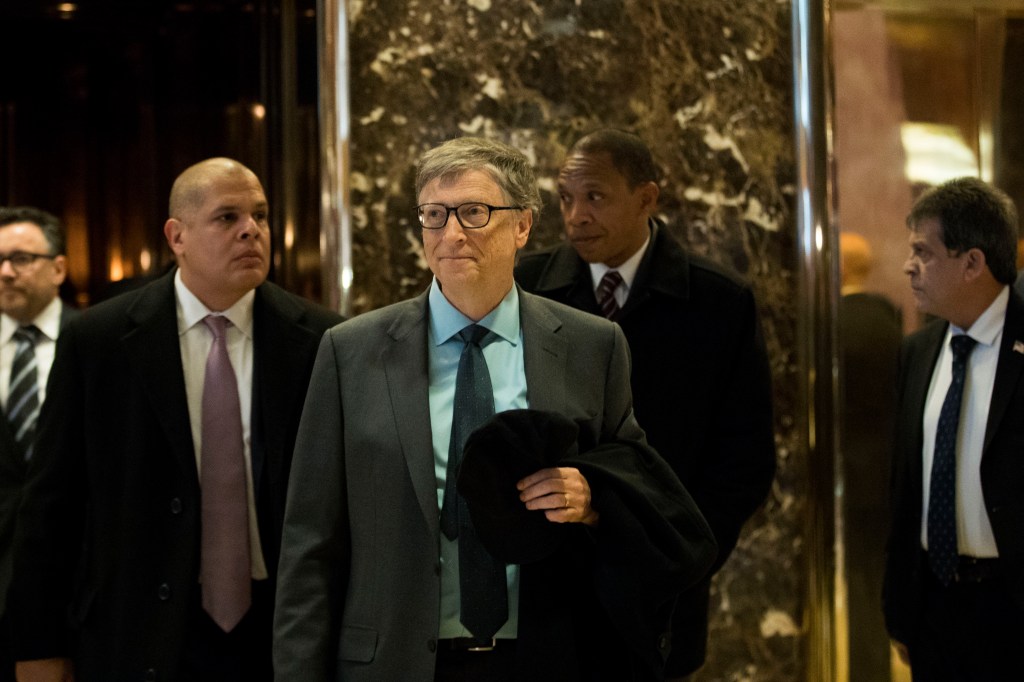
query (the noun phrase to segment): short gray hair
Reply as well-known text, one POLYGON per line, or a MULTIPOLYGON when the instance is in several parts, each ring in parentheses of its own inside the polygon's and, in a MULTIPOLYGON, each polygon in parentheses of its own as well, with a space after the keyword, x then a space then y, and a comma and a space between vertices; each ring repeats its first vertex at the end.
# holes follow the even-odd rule
POLYGON ((538 223, 542 204, 535 174, 526 156, 521 152, 501 142, 477 137, 463 137, 449 140, 423 154, 418 162, 415 188, 417 197, 426 185, 436 179, 454 179, 467 172, 477 170, 487 172, 495 181, 511 205, 527 208, 532 212, 534 226, 538 223))

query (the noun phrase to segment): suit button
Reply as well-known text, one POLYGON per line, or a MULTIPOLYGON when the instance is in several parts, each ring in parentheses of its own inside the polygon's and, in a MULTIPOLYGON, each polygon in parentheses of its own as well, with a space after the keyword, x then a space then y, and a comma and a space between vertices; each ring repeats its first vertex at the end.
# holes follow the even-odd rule
POLYGON ((437 639, 432 638, 427 641, 428 650, 432 653, 436 652, 437 646, 437 639))
POLYGON ((658 640, 657 646, 660 651, 664 651, 668 649, 669 645, 669 637, 666 635, 661 635, 658 640))
POLYGON ((178 515, 182 513, 183 507, 180 497, 173 497, 170 503, 170 510, 173 515, 178 515))
POLYGON ((164 583, 159 586, 158 591, 158 598, 162 601, 166 601, 170 599, 171 595, 171 589, 168 583, 164 583))
POLYGON ((157 678, 157 671, 152 668, 146 670, 144 677, 145 682, 156 682, 157 678))

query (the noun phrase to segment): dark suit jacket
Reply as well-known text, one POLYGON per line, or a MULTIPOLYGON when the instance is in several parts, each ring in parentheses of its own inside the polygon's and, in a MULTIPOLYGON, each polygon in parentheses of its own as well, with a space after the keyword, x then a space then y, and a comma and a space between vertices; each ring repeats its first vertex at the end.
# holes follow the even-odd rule
MULTIPOLYGON (((932 375, 948 325, 940 319, 907 338, 902 347, 899 386, 899 407, 893 456, 891 489, 892 527, 889 540, 884 593, 884 608, 888 630, 893 638, 904 643, 912 643, 919 629, 927 567, 921 551, 923 412, 932 375)), ((1006 592, 1024 609, 1024 494, 1024 367, 1024 354, 1018 344, 1024 343, 1024 299, 1011 289, 1000 347, 995 379, 986 428, 980 471, 984 501, 997 545, 1006 592)))
MULTIPOLYGON (((311 382, 297 444, 286 518, 275 627, 275 670, 278 682, 432 681, 439 620, 439 517, 428 398, 427 295, 359 316, 325 334, 311 382)), ((580 439, 594 444, 618 438, 643 442, 644 435, 633 418, 625 341, 617 325, 522 292, 520 306, 529 407, 559 413, 580 424, 580 439)), ((588 529, 576 523, 568 528, 576 536, 549 558, 521 567, 516 679, 533 681, 630 680, 628 653, 609 643, 623 640, 601 612, 587 548, 595 548, 588 529)), ((706 561, 711 536, 691 527, 694 562, 706 561)))
MULTIPOLYGON (((18 525, 19 554, 16 558, 11 607, 15 627, 15 655, 19 660, 74 655, 78 682, 117 682, 143 679, 149 670, 160 680, 177 680, 189 609, 199 588, 200 495, 180 353, 172 272, 150 285, 95 306, 73 321, 61 336, 18 525)), ((252 462, 262 547, 273 580, 277 559, 292 448, 317 344, 324 331, 342 318, 266 282, 257 288, 254 306, 254 357, 251 432, 252 462)))
MULTIPOLYGON (((775 462, 770 371, 752 290, 737 277, 708 260, 687 253, 660 224, 652 221, 651 243, 639 267, 630 295, 618 319, 633 355, 631 380, 636 416, 653 447, 669 462, 704 514, 720 547, 715 572, 735 546, 741 527, 766 497, 774 472, 775 462)), ((522 256, 515 275, 522 288, 594 314, 600 315, 588 266, 567 243, 554 248, 522 256)), ((706 647, 709 579, 681 596, 674 621, 673 648, 667 671, 680 676, 702 665, 706 647)))
MULTIPOLYGON (((6 596, 11 577, 15 522, 28 465, 22 458, 16 455, 16 447, 6 417, 0 413, 0 622, 6 610, 6 596)), ((59 328, 63 330, 71 319, 78 316, 79 312, 63 302, 59 328)))

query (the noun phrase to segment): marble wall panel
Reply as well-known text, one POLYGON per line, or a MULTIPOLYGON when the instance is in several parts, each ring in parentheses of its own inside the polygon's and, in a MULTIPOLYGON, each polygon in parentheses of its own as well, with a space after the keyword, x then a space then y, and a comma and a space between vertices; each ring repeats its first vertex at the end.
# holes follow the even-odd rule
POLYGON ((430 282, 413 213, 413 163, 419 152, 453 136, 471 134, 499 138, 525 151, 536 164, 546 206, 527 248, 537 248, 562 238, 554 180, 563 151, 583 132, 603 124, 634 130, 649 142, 664 173, 660 209, 676 234, 694 249, 735 268, 751 279, 758 295, 775 378, 779 472, 769 501, 747 527, 737 550, 714 583, 709 661, 698 680, 793 680, 802 678, 805 634, 802 629, 807 573, 802 545, 807 467, 797 430, 798 385, 795 364, 796 268, 791 107, 790 6, 786 0, 471 0, 350 0, 351 160, 354 261, 353 302, 357 313, 417 294, 430 282))

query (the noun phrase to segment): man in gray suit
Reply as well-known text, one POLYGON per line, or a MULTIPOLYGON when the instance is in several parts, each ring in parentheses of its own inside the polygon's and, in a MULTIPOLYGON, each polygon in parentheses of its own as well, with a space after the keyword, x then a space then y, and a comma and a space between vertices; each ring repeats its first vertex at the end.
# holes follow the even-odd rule
POLYGON ((39 409, 44 398, 57 338, 64 324, 78 312, 63 303, 57 293, 67 274, 64 231, 58 217, 34 207, 0 208, 0 560, 0 682, 13 680, 14 671, 6 615, 6 594, 10 580, 15 517, 25 479, 27 464, 39 409))
MULTIPOLYGON (((521 291, 512 281, 516 252, 525 245, 540 205, 534 174, 523 154, 505 145, 475 137, 446 142, 421 157, 416 183, 425 257, 435 277, 429 289, 418 297, 358 317, 329 331, 321 343, 296 443, 282 545, 274 649, 276 679, 282 682, 382 680, 603 680, 658 679, 658 670, 643 666, 608 607, 630 602, 629 595, 601 593, 594 583, 631 562, 632 553, 616 554, 613 536, 623 513, 601 504, 603 483, 570 466, 545 467, 517 481, 518 497, 526 509, 564 527, 566 540, 555 552, 530 564, 500 566, 502 614, 490 629, 475 626, 466 584, 483 579, 484 568, 467 568, 465 536, 475 529, 459 524, 457 538, 449 539, 445 507, 457 493, 449 482, 449 459, 462 456, 450 443, 460 413, 463 357, 478 343, 486 363, 488 392, 495 412, 525 408, 563 415, 579 425, 579 442, 644 445, 644 435, 633 417, 627 344, 618 325, 521 291), (482 326, 483 339, 471 340, 465 332, 482 326)), ((660 497, 639 466, 631 472, 644 503, 687 519, 677 527, 686 548, 664 561, 683 567, 684 576, 663 595, 670 611, 676 593, 705 573, 714 557, 714 541, 694 502, 666 467, 674 493, 660 497)), ((628 584, 637 591, 651 591, 655 567, 633 563, 628 584)), ((668 616, 661 631, 644 644, 664 664, 668 616)))

